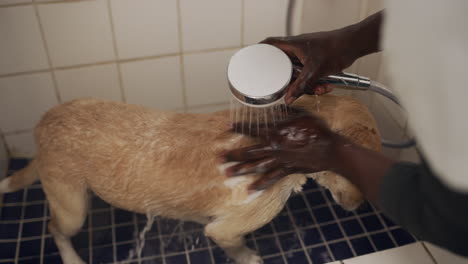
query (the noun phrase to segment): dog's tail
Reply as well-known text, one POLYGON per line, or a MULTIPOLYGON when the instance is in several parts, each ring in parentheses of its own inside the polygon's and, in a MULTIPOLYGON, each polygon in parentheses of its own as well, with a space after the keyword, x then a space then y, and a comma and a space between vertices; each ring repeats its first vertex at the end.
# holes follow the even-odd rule
POLYGON ((30 185, 36 181, 39 177, 36 168, 36 161, 34 160, 28 164, 28 166, 18 171, 11 176, 4 179, 0 182, 0 193, 4 193, 13 192, 24 188, 30 185))

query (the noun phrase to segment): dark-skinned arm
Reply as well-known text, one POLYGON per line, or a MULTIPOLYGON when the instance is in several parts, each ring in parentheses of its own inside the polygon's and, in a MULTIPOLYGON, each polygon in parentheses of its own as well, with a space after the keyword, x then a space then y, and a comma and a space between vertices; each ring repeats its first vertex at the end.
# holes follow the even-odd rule
POLYGON ((285 122, 280 123, 275 129, 265 127, 252 133, 261 143, 257 145, 229 151, 223 155, 226 162, 235 161, 240 163, 227 169, 227 176, 234 176, 252 173, 259 173, 263 176, 251 185, 250 189, 260 189, 267 188, 281 178, 293 173, 312 173, 327 170, 335 171, 355 184, 365 195, 368 200, 382 208, 384 212, 398 224, 402 226, 420 239, 431 242, 461 255, 468 256, 468 198, 468 194, 459 193, 445 186, 425 164, 417 164, 397 162, 388 158, 377 152, 365 149, 353 144, 344 137, 331 131, 323 121, 317 117, 308 115, 300 115, 285 122))
POLYGON ((302 72, 298 76, 294 76, 293 80, 287 89, 285 99, 288 105, 304 93, 321 95, 332 90, 330 85, 316 85, 318 79, 328 75, 340 73, 344 69, 350 66, 359 58, 366 55, 380 51, 380 37, 384 14, 382 10, 358 23, 342 28, 330 31, 317 32, 288 37, 272 37, 265 39, 262 43, 273 45, 282 50, 288 55, 295 64, 303 64, 302 72))
POLYGON ((331 166, 331 170, 347 178, 361 190, 369 201, 376 205, 379 205, 380 190, 384 177, 389 170, 396 162, 380 153, 367 149, 361 147, 351 143, 346 138, 340 138, 335 145, 333 152, 334 157, 331 166))

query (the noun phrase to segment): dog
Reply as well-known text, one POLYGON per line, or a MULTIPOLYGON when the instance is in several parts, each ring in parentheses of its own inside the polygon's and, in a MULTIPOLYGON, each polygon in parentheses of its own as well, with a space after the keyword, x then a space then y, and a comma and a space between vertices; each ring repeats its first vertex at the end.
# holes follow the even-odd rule
MULTIPOLYGON (((51 216, 48 226, 65 264, 84 263, 73 248, 70 238, 78 232, 84 223, 87 213, 89 190, 113 206, 138 213, 196 222, 203 224, 205 234, 221 247, 231 259, 240 264, 253 264, 262 263, 261 258, 245 245, 243 236, 270 222, 283 208, 291 193, 300 191, 307 178, 312 178, 319 184, 330 190, 337 203, 347 210, 356 209, 364 200, 362 193, 346 179, 332 172, 323 172, 306 175, 296 174, 285 177, 267 189, 250 193, 247 188, 259 175, 249 175, 231 178, 226 177, 219 159, 219 153, 226 150, 247 146, 254 143, 250 137, 229 132, 230 115, 228 110, 206 114, 176 113, 154 110, 135 105, 88 98, 74 100, 54 107, 44 114, 34 131, 38 151, 36 156, 27 167, 0 182, 0 192, 14 192, 40 179, 47 198, 51 216)), ((351 139, 354 143, 376 151, 380 150, 380 136, 374 119, 365 106, 351 98, 329 95, 317 97, 304 95, 293 104, 323 118, 333 130, 351 139)))

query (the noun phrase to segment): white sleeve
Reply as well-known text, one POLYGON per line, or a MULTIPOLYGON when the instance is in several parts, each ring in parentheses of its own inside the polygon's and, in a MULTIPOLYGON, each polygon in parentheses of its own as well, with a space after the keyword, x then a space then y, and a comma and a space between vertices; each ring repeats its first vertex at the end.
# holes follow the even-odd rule
POLYGON ((399 96, 408 113, 409 123, 428 162, 440 179, 451 187, 461 191, 468 191, 468 14, 468 1, 462 0, 441 1, 437 0, 414 0, 410 1, 396 0, 386 0, 386 8, 383 45, 386 55, 388 71, 393 88, 399 96))

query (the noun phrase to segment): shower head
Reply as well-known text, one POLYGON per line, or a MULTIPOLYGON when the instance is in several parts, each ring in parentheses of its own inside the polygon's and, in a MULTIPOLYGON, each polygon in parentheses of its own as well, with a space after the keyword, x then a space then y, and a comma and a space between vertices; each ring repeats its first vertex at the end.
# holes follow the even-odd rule
MULTIPOLYGON (((231 93, 238 101, 245 105, 253 107, 266 107, 284 101, 283 99, 294 72, 300 73, 302 67, 297 65, 293 65, 288 56, 281 50, 272 45, 264 44, 255 44, 244 48, 235 53, 231 58, 228 66, 227 75, 231 93)), ((370 86, 370 79, 354 74, 344 73, 326 76, 318 80, 317 83, 325 83, 350 89, 367 90, 370 86)))
POLYGON ((241 103, 253 107, 265 107, 276 103, 281 102, 286 92, 286 89, 291 80, 293 66, 288 56, 281 50, 271 45, 265 44, 255 44, 244 48, 235 53, 231 58, 228 66, 227 75, 232 95, 241 103))

